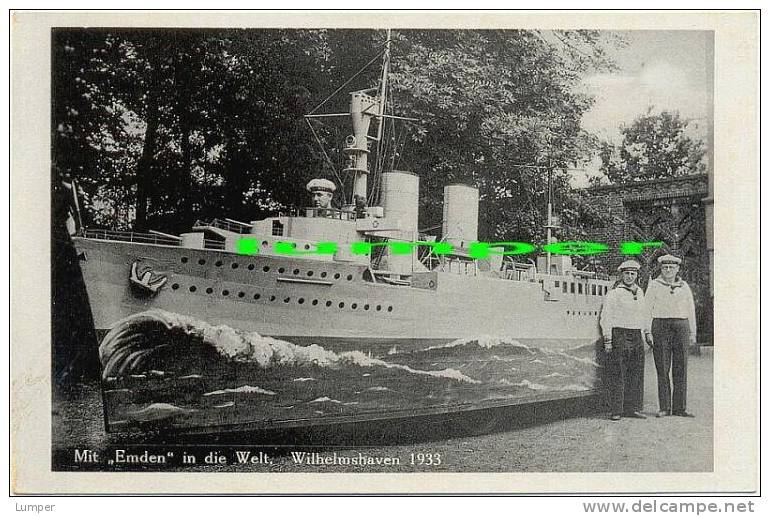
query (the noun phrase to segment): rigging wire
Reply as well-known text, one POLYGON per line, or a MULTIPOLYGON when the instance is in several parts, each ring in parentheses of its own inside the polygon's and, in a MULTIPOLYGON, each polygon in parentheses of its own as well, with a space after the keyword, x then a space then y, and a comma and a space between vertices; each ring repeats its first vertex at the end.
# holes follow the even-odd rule
POLYGON ((408 135, 410 132, 409 127, 405 124, 401 126, 398 134, 396 136, 396 140, 394 144, 394 151, 393 155, 391 159, 391 168, 399 168, 403 154, 408 135))
POLYGON ((406 124, 402 126, 396 139, 396 142, 394 146, 394 152, 391 161, 391 168, 397 168, 400 164, 401 158, 403 154, 403 149, 405 145, 407 135, 406 124), (398 155, 398 161, 396 161, 396 152, 398 155))
POLYGON ((326 160, 328 164, 338 181, 342 192, 344 189, 344 184, 331 159, 328 155, 320 139, 315 130, 312 126, 311 122, 307 119, 305 119, 310 129, 326 160))
POLYGON ((341 85, 332 93, 328 96, 312 110, 308 114, 309 116, 313 114, 328 101, 338 93, 346 86, 367 69, 367 68, 381 57, 382 57, 386 50, 381 50, 378 54, 367 63, 357 72, 341 85))
MULTIPOLYGON (((384 165, 388 150, 388 142, 390 130, 388 124, 388 118, 380 117, 381 130, 379 130, 379 138, 377 141, 377 149, 376 158, 370 176, 370 191, 367 200, 367 204, 371 206, 375 205, 378 199, 378 194, 381 176, 384 171, 384 165)), ((383 113, 392 111, 391 97, 386 90, 386 100, 383 106, 383 113)), ((394 121, 390 120, 391 126, 394 121)), ((387 90, 390 89, 388 84, 387 90)))

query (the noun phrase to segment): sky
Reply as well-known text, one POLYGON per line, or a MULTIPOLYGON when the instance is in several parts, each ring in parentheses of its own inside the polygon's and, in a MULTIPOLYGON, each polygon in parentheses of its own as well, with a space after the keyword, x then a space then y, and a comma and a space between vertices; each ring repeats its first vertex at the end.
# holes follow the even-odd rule
MULTIPOLYGON (((590 74, 584 79, 582 87, 596 98, 595 104, 583 117, 583 127, 603 139, 619 142, 621 138, 620 126, 629 124, 651 106, 654 112, 665 110, 678 111, 683 118, 693 120, 688 131, 695 138, 705 137, 709 103, 708 66, 713 66, 712 62, 707 63, 707 48, 709 32, 701 31, 625 31, 618 34, 627 42, 626 46, 611 50, 609 54, 618 66, 618 71, 590 74)), ((588 176, 597 174, 599 162, 595 161, 585 169, 588 176)), ((576 187, 588 178, 575 175, 576 187)))

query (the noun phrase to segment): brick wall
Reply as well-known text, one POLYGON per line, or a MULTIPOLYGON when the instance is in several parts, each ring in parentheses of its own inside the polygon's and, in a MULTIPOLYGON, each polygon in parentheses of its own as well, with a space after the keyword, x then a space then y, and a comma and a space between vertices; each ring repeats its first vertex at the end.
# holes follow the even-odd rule
POLYGON ((608 226, 591 228, 588 232, 590 240, 608 244, 612 252, 595 256, 595 267, 600 272, 614 274, 617 267, 626 257, 619 254, 618 245, 624 241, 663 241, 665 246, 659 250, 648 250, 635 258, 642 264, 643 268, 640 272, 640 284, 645 287, 650 277, 658 274, 657 257, 670 252, 684 258, 682 276, 692 287, 698 312, 700 341, 711 339, 711 319, 713 311, 713 304, 709 291, 709 261, 706 243, 706 230, 705 209, 702 201, 708 194, 708 176, 703 174, 653 181, 596 187, 582 190, 581 195, 602 213, 609 215, 613 223, 608 226))

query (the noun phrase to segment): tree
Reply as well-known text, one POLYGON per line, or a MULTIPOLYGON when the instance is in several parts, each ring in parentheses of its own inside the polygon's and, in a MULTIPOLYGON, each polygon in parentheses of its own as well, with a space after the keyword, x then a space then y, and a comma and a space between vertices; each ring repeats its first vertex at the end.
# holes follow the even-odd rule
MULTIPOLYGON (((347 111, 348 92, 377 86, 379 76, 377 56, 384 46, 383 30, 171 30, 65 29, 54 34, 54 156, 57 167, 79 179, 89 198, 85 207, 96 224, 112 227, 184 232, 196 218, 227 217, 248 221, 306 201, 306 180, 343 169, 343 140, 350 131, 344 118, 315 119, 311 129, 303 116, 339 87, 345 85, 319 112, 336 113, 347 111), (368 62, 371 66, 355 76, 368 62)), ((394 32, 391 90, 395 114, 420 118, 416 123, 398 126, 388 123, 380 154, 373 148, 373 159, 390 168, 407 168, 421 175, 422 224, 440 223, 443 185, 460 180, 479 187, 483 205, 480 237, 533 241, 543 233, 547 169, 553 170, 557 206, 566 209, 564 220, 578 220, 583 212, 570 204, 569 169, 589 158, 598 142, 581 128, 580 119, 593 100, 576 89, 585 71, 609 67, 600 31, 549 31, 414 30, 394 32)))
POLYGON ((479 236, 486 238, 542 241, 547 191, 547 170, 553 170, 553 188, 559 198, 567 199, 570 190, 568 170, 589 159, 598 142, 580 127, 581 115, 590 108, 593 99, 577 91, 581 75, 590 69, 608 69, 603 43, 595 31, 459 31, 399 31, 396 47, 400 57, 393 64, 394 89, 399 97, 400 114, 419 117, 420 122, 413 126, 398 159, 420 174, 422 187, 421 224, 428 227, 441 220, 442 185, 459 181, 479 187, 482 206, 479 236))
POLYGON ((632 124, 621 128, 622 140, 620 146, 603 141, 599 155, 602 161, 601 169, 612 183, 653 180, 699 173, 703 173, 705 169, 703 158, 705 151, 703 143, 690 137, 686 133, 688 122, 680 117, 678 112, 663 111, 653 115, 651 107, 646 114, 635 119, 632 124))

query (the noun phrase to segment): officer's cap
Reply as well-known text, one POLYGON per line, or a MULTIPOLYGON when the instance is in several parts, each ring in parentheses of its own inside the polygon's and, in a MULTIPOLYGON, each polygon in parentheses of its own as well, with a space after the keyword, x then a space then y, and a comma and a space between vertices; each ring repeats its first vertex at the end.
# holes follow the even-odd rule
POLYGON ((682 260, 679 258, 675 256, 668 254, 666 255, 660 256, 658 259, 659 264, 680 264, 682 260))
POLYGON ((307 190, 311 192, 322 191, 333 193, 336 189, 336 185, 331 181, 324 179, 317 178, 310 181, 306 186, 307 190))
POLYGON ((633 260, 627 260, 620 264, 617 270, 621 272, 628 270, 632 270, 637 271, 642 267, 637 261, 633 260))

